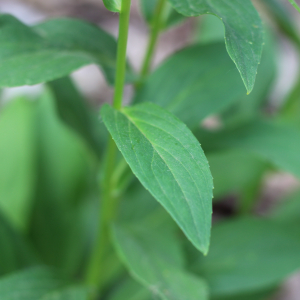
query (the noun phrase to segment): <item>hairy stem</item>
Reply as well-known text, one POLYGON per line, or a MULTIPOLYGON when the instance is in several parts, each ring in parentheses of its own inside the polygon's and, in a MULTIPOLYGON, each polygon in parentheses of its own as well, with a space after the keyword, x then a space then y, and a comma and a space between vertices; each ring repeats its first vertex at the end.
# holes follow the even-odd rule
POLYGON ((140 74, 140 79, 137 85, 139 87, 143 82, 147 76, 149 74, 153 56, 158 40, 159 34, 163 26, 163 14, 166 3, 166 0, 158 0, 158 1, 152 23, 152 28, 149 41, 148 46, 143 63, 140 74))
MULTIPOLYGON (((109 233, 110 224, 114 218, 117 204, 117 197, 114 195, 115 183, 113 176, 116 160, 116 145, 112 138, 109 137, 104 164, 104 168, 101 183, 101 204, 98 235, 95 246, 87 269, 86 280, 87 284, 101 292, 103 288, 103 275, 105 271, 105 258, 110 249, 110 231, 109 233)), ((113 103, 113 107, 117 109, 121 109, 124 89, 126 69, 126 57, 128 36, 130 13, 131 0, 122 0, 122 5, 120 14, 118 46, 117 61, 117 67, 114 98, 113 103)))

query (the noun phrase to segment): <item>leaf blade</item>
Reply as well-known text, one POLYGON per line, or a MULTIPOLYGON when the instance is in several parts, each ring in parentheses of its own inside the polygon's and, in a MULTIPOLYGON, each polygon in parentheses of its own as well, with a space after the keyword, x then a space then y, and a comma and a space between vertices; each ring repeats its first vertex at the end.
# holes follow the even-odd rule
POLYGON ((186 16, 195 16, 205 14, 212 14, 221 19, 224 24, 226 34, 225 41, 228 53, 236 65, 240 73, 246 87, 248 94, 253 90, 256 74, 256 73, 261 56, 263 44, 263 33, 261 21, 257 12, 250 1, 230 0, 232 1, 220 0, 215 1, 203 0, 198 1, 194 0, 190 1, 186 0, 169 0, 175 9, 186 16))
POLYGON ((74 71, 84 66, 91 64, 96 64, 100 66, 104 72, 107 80, 111 85, 114 81, 115 73, 117 44, 114 38, 101 29, 97 27, 82 21, 69 19, 53 19, 37 25, 33 27, 28 27, 12 16, 1 14, 0 19, 1 25, 0 38, 2 42, 2 47, 0 47, 0 87, 12 87, 26 85, 32 85, 57 79, 68 75, 74 71))
POLYGON ((185 125, 164 110, 153 104, 144 103, 134 107, 126 108, 120 113, 107 105, 103 106, 101 113, 104 122, 130 167, 141 182, 172 216, 188 237, 200 251, 207 253, 209 245, 211 218, 212 180, 207 161, 201 148, 185 125), (179 131, 181 135, 179 139, 175 138, 179 131), (178 150, 182 154, 182 158, 178 156, 178 150))

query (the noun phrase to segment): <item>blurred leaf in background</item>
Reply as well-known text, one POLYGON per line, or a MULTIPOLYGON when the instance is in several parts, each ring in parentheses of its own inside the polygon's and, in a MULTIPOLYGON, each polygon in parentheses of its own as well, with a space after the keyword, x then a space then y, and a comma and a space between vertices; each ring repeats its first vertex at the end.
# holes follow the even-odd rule
POLYGON ((35 205, 32 216, 30 231, 33 243, 47 263, 54 266, 59 267, 68 273, 75 272, 80 264, 80 257, 82 260, 85 239, 82 226, 81 220, 82 207, 92 194, 96 184, 94 181, 95 173, 95 158, 93 154, 84 142, 82 138, 73 132, 68 128, 58 119, 55 108, 55 103, 51 93, 47 92, 37 101, 36 126, 38 138, 38 182, 35 200, 35 205))
MULTIPOLYGON (((79 20, 73 19, 53 19, 37 25, 32 28, 27 26, 12 16, 8 15, 0 15, 1 27, 0 38, 6 47, 0 47, 0 61, 1 65, 0 74, 0 87, 10 87, 26 85, 32 85, 61 78, 86 65, 95 64, 99 65, 102 69, 109 83, 113 85, 115 73, 117 44, 114 38, 100 28, 79 20)), ((129 71, 128 79, 132 80, 133 76, 131 71, 129 71)))

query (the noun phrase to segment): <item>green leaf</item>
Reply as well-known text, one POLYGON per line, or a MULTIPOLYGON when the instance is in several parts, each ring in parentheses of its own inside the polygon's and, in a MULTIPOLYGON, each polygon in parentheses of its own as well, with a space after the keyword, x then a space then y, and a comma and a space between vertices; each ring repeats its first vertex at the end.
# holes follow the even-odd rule
MULTIPOLYGON (((177 24, 185 19, 185 17, 173 9, 169 3, 166 3, 166 6, 164 10, 163 20, 162 23, 163 21, 162 27, 167 28, 177 24)), ((151 27, 153 19, 153 18, 155 14, 156 7, 158 2, 158 0, 140 0, 142 12, 146 20, 151 27)))
POLYGON ((66 282, 51 269, 46 267, 36 267, 32 268, 0 278, 0 296, 1 300, 14 300, 12 299, 21 300, 84 300, 88 300, 88 289, 83 287, 66 287, 66 282))
POLYGON ((87 288, 81 287, 70 287, 66 288, 49 293, 43 296, 40 300, 86 300, 90 299, 90 297, 87 288))
POLYGON ((264 289, 272 288, 277 285, 288 276, 300 268, 300 240, 295 238, 295 235, 275 222, 268 220, 258 219, 249 217, 219 223, 213 228, 212 233, 211 250, 207 257, 199 257, 198 262, 192 262, 191 268, 208 281, 213 297, 232 297, 239 294, 249 292, 253 293, 258 292, 264 289))
MULTIPOLYGON (((137 223, 148 228, 159 231, 165 229, 173 230, 178 227, 171 217, 161 205, 155 199, 142 185, 136 178, 129 187, 125 191, 120 204, 119 211, 118 220, 127 224, 137 223)), ((180 254, 178 254, 178 262, 180 262, 180 254)), ((183 262, 180 263, 183 265, 183 262)))
POLYGON ((300 103, 299 99, 300 95, 300 77, 298 74, 298 77, 294 86, 285 100, 285 101, 282 106, 281 109, 280 115, 278 117, 281 122, 289 124, 294 127, 298 129, 300 128, 299 111, 300 113, 300 103))
POLYGON ((239 101, 235 103, 225 111, 222 114, 221 119, 225 125, 240 123, 253 119, 261 115, 262 110, 267 104, 269 94, 273 87, 274 81, 278 72, 277 67, 277 61, 276 57, 278 50, 278 46, 272 33, 270 30, 266 30, 265 44, 262 57, 261 63, 258 68, 257 78, 256 83, 253 90, 250 95, 243 96, 239 101))
POLYGON ((102 153, 104 148, 103 135, 99 128, 101 128, 101 124, 98 117, 98 111, 93 111, 87 102, 79 92, 70 78, 66 77, 48 83, 53 93, 57 108, 60 118, 84 139, 92 148, 99 157, 102 153))
POLYGON ((115 110, 108 105, 103 106, 101 113, 104 122, 120 150, 134 173, 145 187, 164 207, 171 215, 194 245, 202 252, 207 253, 209 246, 212 206, 212 180, 208 164, 204 154, 199 144, 188 128, 172 115, 156 105, 149 103, 145 103, 132 107, 125 108, 121 111, 115 110))
POLYGON ((279 205, 275 207, 271 214, 272 218, 278 222, 282 223, 284 225, 288 225, 295 230, 298 234, 299 236, 299 232, 297 229, 299 228, 300 222, 299 223, 300 217, 300 194, 299 190, 295 192, 294 192, 290 195, 281 201, 279 205))
POLYGON ((31 266, 36 264, 37 260, 34 254, 32 249, 28 243, 22 235, 15 230, 11 226, 0 212, 0 277, 8 273, 13 272, 19 269, 31 266))
POLYGON ((214 198, 222 197, 231 193, 236 193, 240 195, 246 190, 249 185, 260 177, 262 173, 265 169, 265 163, 260 159, 251 153, 248 153, 244 151, 229 151, 222 151, 214 153, 208 154, 207 157, 211 170, 214 181, 214 198))
POLYGON ((103 2, 106 8, 111 11, 114 12, 120 12, 121 10, 122 0, 103 0, 103 2))
POLYGON ((224 296, 216 297, 212 298, 212 300, 254 300, 262 300, 271 299, 272 295, 273 297, 276 291, 276 288, 272 288, 270 289, 260 291, 245 293, 232 296, 233 295, 229 296, 222 297, 224 296))
POLYGON ((215 1, 205 0, 169 0, 176 10, 186 16, 195 16, 205 14, 211 14, 216 16, 221 19, 224 25, 226 34, 225 39, 227 50, 230 56, 235 63, 240 73, 249 94, 253 88, 258 66, 260 62, 263 45, 263 32, 262 23, 258 14, 250 0, 229 0, 219 0, 215 1))
POLYGON ((33 203, 32 199, 34 195, 35 179, 35 167, 36 163, 34 122, 35 104, 24 99, 17 99, 3 107, 0 113, 0 204, 0 209, 11 223, 17 228, 24 230, 28 227, 28 223, 33 203))
POLYGON ((197 29, 195 33, 195 40, 199 42, 204 44, 223 41, 225 36, 225 30, 223 24, 216 16, 210 15, 206 15, 202 16, 197 25, 197 29))
POLYGON ((37 267, 9 275, 0 279, 0 296, 1 300, 10 300, 14 299, 31 300, 41 300, 42 296, 54 290, 61 288, 65 283, 51 270, 45 267, 37 267))
POLYGON ((87 199, 93 191, 95 176, 93 164, 95 163, 93 156, 82 139, 59 120, 55 110, 54 101, 51 92, 46 92, 37 102, 37 107, 36 124, 38 139, 38 156, 39 160, 38 177, 38 181, 35 198, 35 209, 32 215, 30 231, 33 243, 43 259, 46 263, 61 269, 68 274, 72 274, 77 271, 83 257, 84 247, 86 239, 84 235, 84 229, 81 221, 82 207, 87 199))
POLYGON ((300 162, 299 157, 300 139, 300 135, 299 131, 292 127, 264 121, 260 120, 256 120, 239 127, 218 132, 219 133, 211 133, 201 140, 206 151, 217 151, 226 149, 240 149, 254 154, 270 162, 278 167, 291 172, 300 177, 300 162))
POLYGON ((108 300, 122 300, 126 299, 135 300, 152 300, 153 296, 151 292, 138 283, 132 279, 127 279, 127 280, 122 283, 122 284, 118 286, 108 298, 108 300))
POLYGON ((295 9, 299 12, 300 12, 300 8, 299 5, 294 1, 296 0, 289 0, 289 1, 295 9))
POLYGON ((144 86, 137 94, 135 100, 137 102, 148 101, 153 102, 167 109, 178 117, 190 127, 194 128, 199 125, 199 122, 209 115, 218 113, 247 94, 237 71, 227 54, 223 43, 216 43, 207 45, 196 45, 185 49, 177 53, 171 57, 149 77, 144 86))
POLYGON ((0 37, 1 42, 0 53, 0 87, 10 87, 26 85, 32 85, 52 80, 63 77, 84 66, 95 63, 102 67, 108 81, 113 84, 116 62, 116 53, 117 45, 115 39, 99 28, 79 20, 65 19, 54 19, 38 25, 32 28, 25 25, 10 15, 0 15, 0 22, 1 26, 0 37))
POLYGON ((167 250, 172 250, 167 240, 167 237, 162 236, 160 237, 158 232, 150 232, 132 228, 129 230, 124 227, 114 226, 113 231, 114 243, 121 258, 134 278, 150 290, 154 295, 158 295, 162 300, 178 300, 187 299, 191 300, 208 299, 207 290, 205 283, 200 278, 176 268, 172 262, 172 254, 167 250))

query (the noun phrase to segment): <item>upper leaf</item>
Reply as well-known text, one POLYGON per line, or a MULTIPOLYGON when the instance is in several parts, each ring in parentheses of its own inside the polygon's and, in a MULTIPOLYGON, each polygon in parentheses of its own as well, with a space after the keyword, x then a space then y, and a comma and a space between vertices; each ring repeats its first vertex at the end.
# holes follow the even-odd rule
POLYGON ((207 161, 199 143, 185 125, 172 115, 154 104, 146 103, 132 107, 124 108, 121 112, 113 109, 108 105, 103 106, 101 114, 105 124, 133 172, 141 182, 172 216, 187 236, 200 251, 207 253, 209 247, 212 207, 212 178, 207 161))
POLYGON ((258 14, 250 0, 217 0, 213 1, 209 0, 169 0, 176 10, 186 16, 195 16, 205 14, 212 14, 220 18, 224 24, 226 36, 225 40, 228 52, 230 56, 235 63, 241 75, 248 92, 249 94, 254 86, 256 74, 262 51, 263 43, 263 32, 262 23, 258 14))
POLYGON ((50 20, 33 28, 28 27, 10 15, 0 15, 0 38, 1 42, 0 53, 0 87, 9 87, 25 85, 32 85, 56 79, 67 75, 83 66, 95 63, 101 66, 109 82, 113 84, 116 62, 116 53, 117 45, 115 39, 99 28, 79 20, 65 19, 50 20))
POLYGON ((155 295, 159 295, 162 300, 180 300, 184 299, 193 300, 204 300, 208 299, 208 295, 206 284, 199 278, 182 270, 177 268, 173 264, 171 260, 172 256, 167 250, 170 245, 164 241, 164 237, 157 232, 145 231, 135 228, 129 229, 123 226, 114 226, 113 235, 114 233, 114 243, 121 258, 129 270, 133 277, 150 290, 155 295))
POLYGON ((120 0, 103 0, 103 2, 106 8, 111 11, 114 12, 119 12, 121 11, 121 7, 122 1, 120 0))
POLYGON ((218 113, 228 106, 246 96, 246 92, 241 79, 233 63, 227 54, 223 43, 216 43, 207 45, 195 45, 182 50, 171 57, 158 68, 149 78, 141 89, 137 94, 135 100, 136 102, 147 101, 153 102, 167 109, 178 117, 191 128, 197 126, 201 120, 211 114, 218 113))

